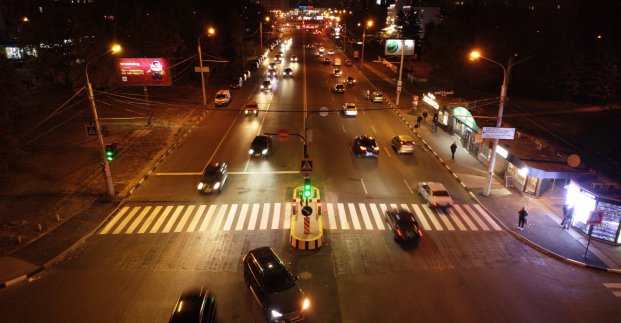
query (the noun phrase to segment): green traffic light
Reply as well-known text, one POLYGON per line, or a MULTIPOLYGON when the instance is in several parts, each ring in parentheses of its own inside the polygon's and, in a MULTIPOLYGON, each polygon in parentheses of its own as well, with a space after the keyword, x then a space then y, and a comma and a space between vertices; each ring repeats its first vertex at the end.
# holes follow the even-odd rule
POLYGON ((312 195, 310 190, 305 190, 304 193, 304 197, 309 198, 307 197, 311 197, 311 195, 312 195))

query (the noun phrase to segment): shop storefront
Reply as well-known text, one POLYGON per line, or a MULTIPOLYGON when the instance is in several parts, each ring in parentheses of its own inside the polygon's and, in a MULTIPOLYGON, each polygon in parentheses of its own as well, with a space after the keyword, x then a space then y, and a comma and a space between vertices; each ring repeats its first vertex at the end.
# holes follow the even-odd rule
POLYGON ((451 133, 459 137, 461 141, 462 146, 475 156, 478 154, 479 146, 475 141, 479 128, 472 114, 465 107, 459 106, 449 107, 446 109, 452 117, 450 121, 450 129, 451 133))
POLYGON ((574 214, 572 226, 582 233, 586 235, 591 227, 587 222, 593 211, 598 211, 603 212, 603 220, 601 224, 596 224, 592 225, 593 229, 591 234, 591 238, 615 244, 621 244, 620 230, 621 218, 621 191, 612 184, 602 181, 598 175, 593 174, 589 174, 570 181, 568 187, 566 199, 566 204, 574 208, 574 214))

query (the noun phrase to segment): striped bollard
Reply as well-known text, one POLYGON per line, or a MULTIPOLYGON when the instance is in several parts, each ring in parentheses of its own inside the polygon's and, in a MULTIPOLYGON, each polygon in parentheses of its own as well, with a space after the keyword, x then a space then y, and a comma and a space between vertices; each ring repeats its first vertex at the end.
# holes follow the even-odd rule
POLYGON ((304 232, 305 234, 309 234, 310 232, 310 218, 308 216, 304 216, 304 232))

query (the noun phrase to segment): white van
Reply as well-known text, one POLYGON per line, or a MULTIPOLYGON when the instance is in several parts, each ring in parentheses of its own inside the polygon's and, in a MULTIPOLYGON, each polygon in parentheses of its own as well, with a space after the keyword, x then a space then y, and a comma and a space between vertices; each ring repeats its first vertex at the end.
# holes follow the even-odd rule
POLYGON ((340 67, 341 65, 341 59, 339 58, 334 58, 333 65, 336 67, 340 67))
POLYGON ((222 106, 227 105, 230 103, 231 99, 230 91, 228 90, 219 90, 216 94, 214 100, 214 104, 217 106, 222 106))

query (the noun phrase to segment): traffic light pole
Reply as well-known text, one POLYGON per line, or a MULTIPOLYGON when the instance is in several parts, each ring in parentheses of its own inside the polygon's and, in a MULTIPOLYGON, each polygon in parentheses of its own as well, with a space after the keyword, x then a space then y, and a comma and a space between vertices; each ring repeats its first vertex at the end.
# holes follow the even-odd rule
POLYGON ((108 195, 111 199, 115 197, 115 192, 113 184, 112 177, 108 161, 107 162, 105 151, 105 144, 103 138, 102 133, 95 102, 91 83, 90 82, 87 70, 86 68, 86 77, 89 100, 91 104, 92 112, 95 124, 96 132, 97 136, 100 146, 100 150, 102 161, 102 165, 104 177, 108 195))

